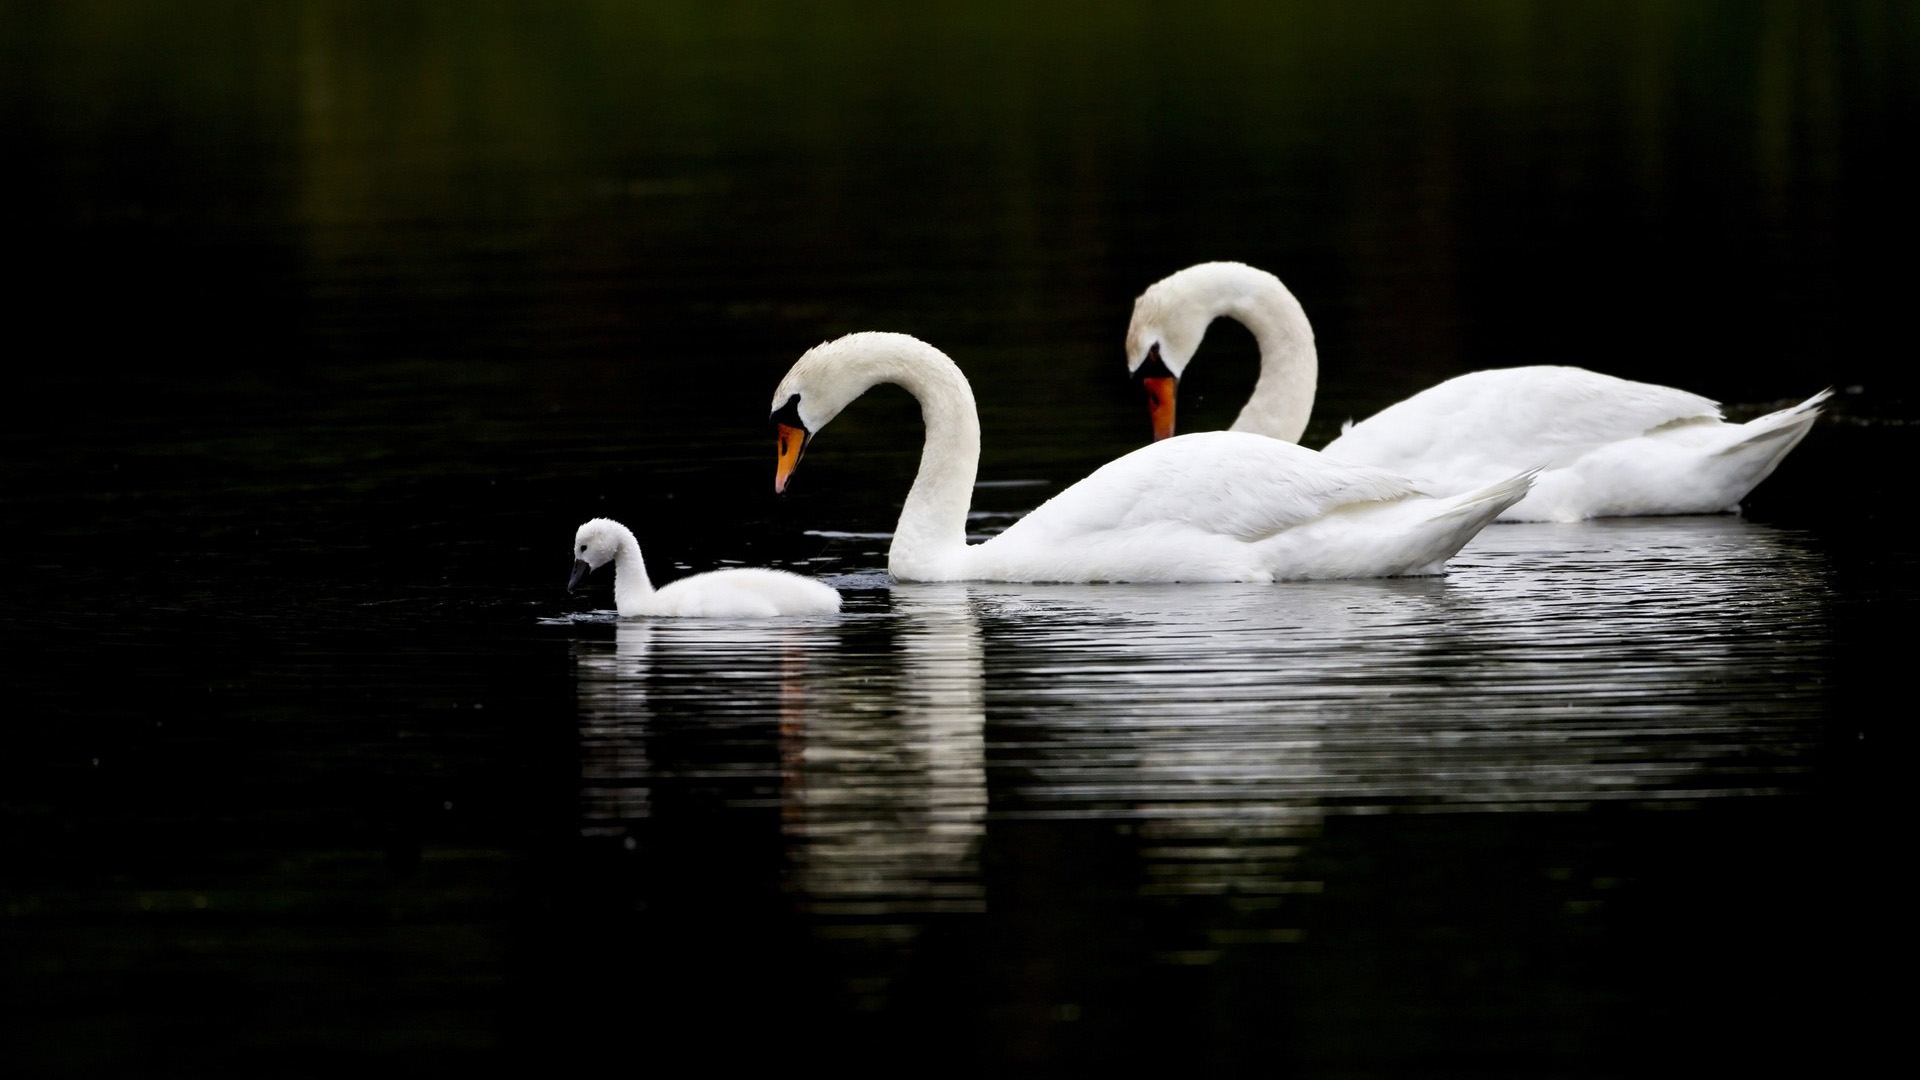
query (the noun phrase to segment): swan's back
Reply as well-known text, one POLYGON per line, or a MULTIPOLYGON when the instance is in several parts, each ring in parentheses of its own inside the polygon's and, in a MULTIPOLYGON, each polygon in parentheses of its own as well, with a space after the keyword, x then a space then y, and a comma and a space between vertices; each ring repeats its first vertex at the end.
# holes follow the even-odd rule
MULTIPOLYGON (((1208 432, 1168 438, 1116 459, 1039 507, 1001 534, 971 549, 971 576, 1007 580, 1246 581, 1431 573, 1499 509, 1486 509, 1465 532, 1452 506, 1426 497, 1407 480, 1384 470, 1336 461, 1297 445, 1246 433, 1208 432)), ((1524 477, 1510 496, 1517 499, 1526 490, 1524 477)))
POLYGON ((1568 367, 1538 366, 1475 372, 1443 382, 1356 424, 1324 448, 1329 456, 1404 472, 1439 492, 1465 491, 1522 468, 1545 469, 1529 496, 1503 513, 1503 520, 1580 520, 1593 517, 1731 512, 1809 430, 1826 392, 1796 406, 1744 424, 1726 423, 1716 403, 1697 394, 1568 367))
POLYGON ((1504 474, 1519 468, 1559 468, 1597 447, 1672 426, 1717 423, 1722 415, 1716 402, 1693 393, 1563 366, 1534 366, 1473 372, 1450 379, 1393 405, 1351 427, 1322 450, 1329 456, 1422 476, 1438 463, 1451 463, 1454 471, 1483 476, 1474 466, 1504 474))
POLYGON ((841 598, 837 591, 825 583, 786 571, 762 568, 730 568, 684 578, 657 589, 651 599, 648 613, 667 616, 754 617, 834 613, 840 610, 841 598))
POLYGON ((1217 431, 1182 435, 1148 445, 1113 460, 1035 510, 1012 529, 1045 529, 1053 540, 1167 524, 1245 542, 1254 542, 1352 503, 1398 499, 1417 493, 1408 481, 1379 468, 1335 461, 1298 445, 1244 433, 1217 431))

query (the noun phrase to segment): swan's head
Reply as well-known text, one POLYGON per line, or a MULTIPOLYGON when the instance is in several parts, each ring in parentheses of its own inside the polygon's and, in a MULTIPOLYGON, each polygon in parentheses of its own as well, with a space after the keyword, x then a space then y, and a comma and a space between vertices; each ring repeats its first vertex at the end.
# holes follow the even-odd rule
POLYGON ((1272 275, 1241 263, 1215 262, 1191 266, 1153 284, 1136 299, 1126 341, 1129 370, 1147 393, 1156 441, 1173 435, 1177 382, 1201 345, 1210 322, 1222 314, 1238 314, 1251 292, 1280 284, 1272 275))
POLYGON ((1186 271, 1150 286, 1135 302, 1126 341, 1128 367, 1147 395, 1155 440, 1165 439, 1174 433, 1175 405, 1178 380, 1197 350, 1215 313, 1195 302, 1186 271))
POLYGON ((574 541, 574 560, 567 588, 570 593, 592 572, 615 558, 620 546, 624 527, 609 519, 595 518, 578 527, 574 541))
POLYGON ((953 363, 936 349, 908 335, 882 332, 859 332, 811 348, 795 363, 774 391, 771 415, 777 433, 776 493, 783 492, 812 437, 856 398, 881 381, 901 381, 914 367, 940 363, 951 369, 953 363))

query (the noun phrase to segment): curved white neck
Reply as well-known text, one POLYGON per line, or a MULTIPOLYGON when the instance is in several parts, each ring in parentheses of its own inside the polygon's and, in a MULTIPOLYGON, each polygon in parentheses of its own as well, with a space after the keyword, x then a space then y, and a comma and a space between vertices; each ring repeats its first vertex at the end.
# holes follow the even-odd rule
POLYGON ((1261 369, 1251 396, 1231 427, 1297 443, 1306 428, 1317 389, 1318 356, 1311 326, 1299 301, 1274 276, 1262 273, 1247 279, 1248 288, 1223 297, 1213 313, 1237 319, 1253 333, 1260 347, 1261 369))
POLYGON ((614 559, 615 575, 614 590, 616 610, 622 615, 638 613, 655 594, 637 540, 631 530, 622 526, 614 559))
POLYGON ((919 469, 901 510, 889 554, 889 571, 902 580, 953 580, 966 578, 975 551, 966 544, 965 527, 979 460, 980 432, 974 397, 965 376, 949 357, 931 345, 905 334, 869 331, 850 334, 805 352, 776 389, 773 407, 795 406, 800 424, 817 433, 855 399, 882 382, 899 385, 920 404, 925 434, 919 469))
POLYGON ((895 353, 896 362, 881 368, 886 373, 874 381, 892 381, 907 390, 920 404, 926 434, 917 475, 904 503, 889 551, 889 571, 906 580, 941 580, 965 575, 959 568, 969 555, 965 529, 978 467, 981 437, 975 400, 967 380, 950 358, 929 346, 922 352, 895 353))

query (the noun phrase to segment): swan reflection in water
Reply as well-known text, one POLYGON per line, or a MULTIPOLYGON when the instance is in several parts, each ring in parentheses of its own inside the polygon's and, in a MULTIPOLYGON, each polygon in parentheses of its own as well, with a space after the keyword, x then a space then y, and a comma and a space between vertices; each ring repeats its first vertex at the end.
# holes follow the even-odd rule
POLYGON ((1462 552, 1445 578, 1295 584, 1277 588, 973 586, 992 657, 993 765, 1015 779, 995 789, 996 816, 1107 818, 1137 822, 1161 888, 1287 891, 1315 886, 1289 880, 1285 866, 1331 814, 1580 810, 1602 804, 1669 805, 1790 790, 1805 769, 1825 700, 1821 680, 1831 653, 1824 560, 1793 533, 1725 516, 1489 527, 1462 552))
POLYGON ((792 887, 808 911, 852 934, 911 934, 924 916, 981 906, 978 848, 988 832, 988 764, 992 764, 994 819, 1096 819, 1135 829, 1152 891, 1257 893, 1314 890, 1293 868, 1331 815, 1573 810, 1603 805, 1674 806, 1795 789, 1819 726, 1830 648, 1824 559, 1797 534, 1727 516, 1491 527, 1471 542, 1446 577, 1268 585, 898 585, 836 620, 744 627, 622 623, 610 648, 582 643, 579 686, 587 831, 614 831, 646 811, 646 789, 678 767, 649 757, 649 727, 779 723, 777 791, 792 887))
POLYGON ((863 924, 892 913, 920 914, 978 910, 983 900, 977 862, 987 806, 982 643, 965 588, 945 584, 893 595, 893 612, 898 621, 890 670, 824 680, 808 688, 803 712, 785 727, 781 746, 788 765, 782 799, 798 883, 815 914, 852 917, 863 924))
POLYGON ((976 910, 982 901, 977 862, 986 806, 981 641, 963 589, 938 587, 893 600, 890 613, 788 621, 618 622, 612 642, 581 641, 576 651, 580 735, 583 835, 624 836, 651 813, 651 789, 701 771, 736 779, 738 809, 777 798, 791 889, 805 911, 819 920, 855 925, 882 937, 912 933, 919 918, 933 913, 976 910), (702 763, 667 760, 649 746, 676 727, 673 741, 702 763), (777 740, 777 761, 736 760, 768 738, 777 740))

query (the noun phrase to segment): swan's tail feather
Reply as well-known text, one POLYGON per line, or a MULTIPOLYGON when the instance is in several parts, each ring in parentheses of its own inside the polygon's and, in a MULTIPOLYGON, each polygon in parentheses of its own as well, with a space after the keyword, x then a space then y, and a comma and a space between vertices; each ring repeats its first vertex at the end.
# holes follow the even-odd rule
POLYGON ((1426 533, 1429 545, 1420 564, 1411 566, 1400 572, 1417 576, 1443 573, 1447 561, 1504 511, 1527 495, 1541 469, 1535 468, 1502 480, 1486 487, 1444 500, 1441 505, 1427 520, 1426 533))
POLYGON ((1714 454, 1724 462, 1723 474, 1728 480, 1727 509, 1737 511, 1739 502, 1762 481, 1767 478, 1808 433, 1821 411, 1820 406, 1833 395, 1830 387, 1792 407, 1767 414, 1737 427, 1735 438, 1714 454))
POLYGON ((1486 524, 1527 495, 1543 467, 1536 467, 1497 482, 1489 486, 1454 497, 1442 511, 1434 516, 1435 521, 1461 520, 1486 524))
POLYGON ((1821 405, 1832 396, 1833 390, 1828 387, 1797 405, 1762 416, 1739 426, 1739 437, 1718 452, 1722 454, 1742 454, 1775 442, 1768 468, 1775 464, 1805 436, 1821 412, 1821 405))

